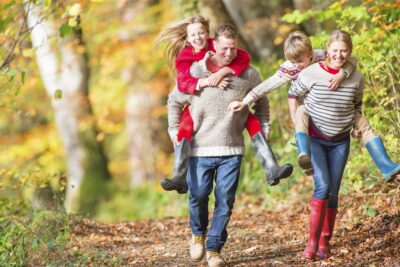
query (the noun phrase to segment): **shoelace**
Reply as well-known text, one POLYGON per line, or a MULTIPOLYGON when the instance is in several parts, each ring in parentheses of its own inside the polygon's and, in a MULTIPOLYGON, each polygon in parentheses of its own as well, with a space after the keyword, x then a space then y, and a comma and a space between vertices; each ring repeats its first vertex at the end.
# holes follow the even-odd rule
POLYGON ((199 244, 203 243, 203 236, 195 236, 194 244, 195 243, 201 243, 199 244))
POLYGON ((216 257, 220 257, 219 253, 215 251, 209 251, 208 254, 209 258, 216 257))

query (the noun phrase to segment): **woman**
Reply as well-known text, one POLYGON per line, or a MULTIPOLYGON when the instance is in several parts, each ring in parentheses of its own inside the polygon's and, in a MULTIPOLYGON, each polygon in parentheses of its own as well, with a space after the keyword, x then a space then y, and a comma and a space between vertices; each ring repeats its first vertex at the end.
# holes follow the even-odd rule
MULTIPOLYGON (((307 259, 315 259, 316 254, 321 257, 326 258, 331 255, 329 241, 332 236, 338 205, 338 195, 342 177, 349 154, 350 132, 353 126, 355 114, 361 113, 364 84, 364 79, 361 73, 356 71, 340 84, 336 91, 329 90, 329 82, 340 70, 350 57, 352 50, 352 41, 348 33, 336 29, 330 36, 327 45, 327 56, 325 60, 312 65, 300 73, 297 80, 292 85, 289 92, 289 98, 295 101, 300 96, 304 96, 304 107, 309 117, 308 133, 310 137, 311 161, 314 168, 314 193, 310 203, 309 239, 302 256, 307 259)), ((296 138, 298 148, 308 149, 308 138, 296 138)), ((302 121, 300 117, 295 121, 302 121)), ((295 112, 298 117, 300 112, 295 112)), ((298 137, 299 133, 295 132, 298 137)))

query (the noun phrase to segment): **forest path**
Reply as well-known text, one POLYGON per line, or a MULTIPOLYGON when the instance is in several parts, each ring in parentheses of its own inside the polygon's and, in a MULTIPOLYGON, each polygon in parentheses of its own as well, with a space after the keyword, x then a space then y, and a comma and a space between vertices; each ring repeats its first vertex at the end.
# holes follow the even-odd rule
MULTIPOLYGON (((333 255, 330 259, 311 262, 303 260, 300 256, 307 240, 308 210, 308 204, 306 200, 300 201, 290 207, 285 207, 272 211, 265 211, 255 204, 244 205, 247 208, 235 208, 228 227, 229 238, 221 254, 229 266, 400 266, 400 186, 393 188, 376 189, 343 197, 341 201, 343 207, 339 210, 337 224, 332 242, 333 246, 333 255)), ((110 224, 105 224, 84 219, 81 223, 73 225, 71 245, 72 249, 94 253, 106 252, 110 256, 118 259, 117 266, 207 266, 205 259, 197 264, 191 261, 188 252, 188 243, 191 233, 188 223, 188 218, 164 218, 166 219, 110 224)))

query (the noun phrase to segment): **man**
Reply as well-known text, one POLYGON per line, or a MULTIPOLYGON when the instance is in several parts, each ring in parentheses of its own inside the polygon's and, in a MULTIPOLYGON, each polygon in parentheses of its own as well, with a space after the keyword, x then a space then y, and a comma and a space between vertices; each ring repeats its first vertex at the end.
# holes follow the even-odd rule
MULTIPOLYGON (((224 90, 213 87, 207 87, 196 95, 189 95, 181 93, 176 89, 169 95, 168 106, 168 112, 169 132, 173 140, 178 130, 181 112, 184 105, 189 104, 190 111, 194 124, 194 131, 188 175, 190 216, 190 224, 193 234, 190 246, 190 255, 195 262, 203 259, 206 250, 208 266, 225 266, 224 262, 220 255, 220 251, 227 239, 228 234, 226 229, 232 212, 240 171, 241 160, 244 152, 243 132, 248 115, 247 108, 238 113, 228 112, 228 104, 234 100, 241 99, 254 87, 261 82, 258 72, 250 66, 238 77, 232 77, 228 87, 224 90), (208 200, 213 188, 213 180, 215 180, 215 207, 210 229, 207 234, 207 241, 205 242, 208 223, 208 200)), ((214 44, 216 53, 208 52, 203 60, 192 65, 191 71, 192 75, 201 78, 230 64, 236 56, 238 34, 236 29, 229 25, 222 25, 216 29, 214 44)), ((268 133, 269 125, 269 105, 267 97, 262 97, 254 104, 255 114, 258 118, 265 133, 268 133)))

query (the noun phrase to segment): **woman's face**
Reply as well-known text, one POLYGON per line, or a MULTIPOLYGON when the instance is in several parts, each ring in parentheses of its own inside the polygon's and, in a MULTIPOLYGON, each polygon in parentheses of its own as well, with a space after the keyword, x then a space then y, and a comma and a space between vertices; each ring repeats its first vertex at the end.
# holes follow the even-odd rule
POLYGON ((344 66, 350 56, 351 52, 346 43, 342 41, 334 41, 327 47, 327 51, 328 63, 329 67, 336 69, 340 69, 343 65, 344 66))
POLYGON ((192 23, 194 24, 189 24, 187 27, 187 40, 191 45, 194 49, 196 53, 203 49, 207 46, 207 40, 209 36, 209 35, 206 29, 203 24, 199 23, 192 23))

